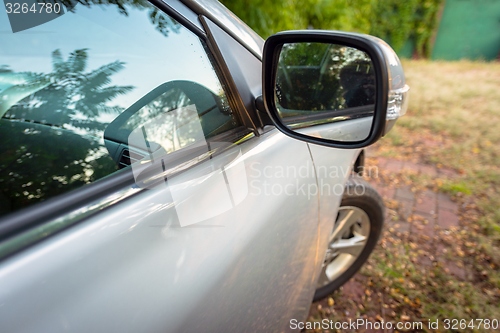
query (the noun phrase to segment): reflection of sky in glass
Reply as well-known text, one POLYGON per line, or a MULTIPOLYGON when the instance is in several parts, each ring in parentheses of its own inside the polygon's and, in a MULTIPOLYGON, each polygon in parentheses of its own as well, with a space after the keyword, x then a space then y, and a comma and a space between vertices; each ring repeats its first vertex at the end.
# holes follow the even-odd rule
POLYGON ((37 27, 15 34, 11 32, 5 11, 0 11, 0 38, 2 46, 0 50, 0 67, 6 65, 15 72, 27 71, 48 73, 52 71, 52 60, 51 55, 54 50, 60 49, 65 60, 69 54, 77 49, 87 48, 89 57, 86 72, 118 60, 125 63, 125 69, 111 76, 113 85, 131 85, 136 88, 126 95, 115 98, 110 104, 126 108, 160 84, 174 80, 187 80, 200 83, 216 93, 220 92, 220 86, 198 37, 183 27, 178 33, 170 31, 167 37, 157 31, 148 18, 148 9, 141 10, 128 8, 129 16, 121 15, 116 8, 111 6, 93 6, 89 8, 77 4, 75 13, 68 12, 61 17, 37 27))

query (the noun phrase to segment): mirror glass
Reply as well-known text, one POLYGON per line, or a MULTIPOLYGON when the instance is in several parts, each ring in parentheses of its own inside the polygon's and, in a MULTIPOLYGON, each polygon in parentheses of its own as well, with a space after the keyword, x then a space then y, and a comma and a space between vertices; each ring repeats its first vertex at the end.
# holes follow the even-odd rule
POLYGON ((372 126, 375 106, 376 86, 375 72, 372 61, 368 54, 355 48, 341 45, 322 43, 308 43, 287 43, 283 45, 280 53, 277 71, 275 94, 276 104, 282 121, 286 126, 294 131, 310 136, 344 142, 351 142, 364 140, 368 137, 372 126))

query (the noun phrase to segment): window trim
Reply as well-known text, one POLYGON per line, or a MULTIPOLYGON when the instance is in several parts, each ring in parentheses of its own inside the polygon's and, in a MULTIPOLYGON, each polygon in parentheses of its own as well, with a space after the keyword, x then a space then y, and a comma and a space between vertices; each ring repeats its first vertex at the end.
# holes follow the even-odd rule
POLYGON ((228 101, 234 113, 237 113, 244 126, 253 131, 256 136, 260 136, 258 129, 258 125, 254 122, 245 105, 240 95, 234 78, 229 68, 224 59, 224 57, 216 42, 207 22, 208 18, 201 16, 199 18, 207 33, 205 42, 209 49, 206 51, 214 60, 213 62, 214 68, 223 87, 225 89, 228 101))
POLYGON ((201 39, 206 40, 206 34, 204 30, 187 18, 192 11, 182 3, 174 0, 175 5, 172 6, 171 4, 164 2, 167 0, 148 0, 151 4, 155 6, 166 14, 173 18, 186 28, 195 34, 201 39), (183 12, 187 14, 183 16, 183 12))

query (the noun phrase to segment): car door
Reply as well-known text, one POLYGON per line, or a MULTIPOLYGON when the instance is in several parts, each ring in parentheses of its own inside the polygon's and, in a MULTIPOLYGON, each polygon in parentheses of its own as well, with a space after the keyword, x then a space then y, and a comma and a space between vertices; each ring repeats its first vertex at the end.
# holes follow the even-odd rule
MULTIPOLYGON (((197 22, 190 22, 162 4, 162 10, 146 2, 79 5, 54 20, 20 33, 2 35, 0 93, 3 97, 1 127, 2 234, 0 272, 0 322, 5 332, 74 332, 287 331, 290 319, 304 319, 313 293, 318 265, 319 210, 316 176, 309 146, 273 130, 257 135, 247 121, 246 110, 234 102, 236 92, 227 93, 227 82, 208 48, 205 34, 197 22)), ((7 17, 1 12, 1 30, 9 30, 7 17)))

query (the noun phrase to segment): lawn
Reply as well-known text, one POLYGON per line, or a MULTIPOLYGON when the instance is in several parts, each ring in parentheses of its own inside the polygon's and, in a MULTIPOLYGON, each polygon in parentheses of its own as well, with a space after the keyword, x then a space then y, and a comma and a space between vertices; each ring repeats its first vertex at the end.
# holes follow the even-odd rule
MULTIPOLYGON (((374 321, 415 322, 441 321, 439 332, 451 331, 443 327, 443 319, 467 319, 467 325, 454 331, 465 332, 486 332, 499 331, 483 326, 479 328, 478 321, 471 323, 471 319, 500 319, 500 69, 500 63, 467 62, 437 62, 408 60, 403 63, 411 93, 408 114, 400 119, 389 135, 370 148, 369 164, 377 165, 379 158, 406 161, 449 171, 450 176, 403 173, 391 173, 381 169, 382 180, 372 179, 373 182, 383 182, 385 186, 407 184, 413 192, 431 191, 447 195, 457 204, 460 223, 459 228, 443 231, 436 231, 431 250, 425 248, 419 235, 395 232, 392 228, 387 227, 378 246, 367 263, 348 285, 321 302, 312 305, 309 321, 318 321, 326 318, 336 321, 364 318, 374 321), (467 272, 466 276, 458 277, 450 273, 450 264, 455 263, 467 272), (445 262, 436 260, 434 254, 444 249, 445 262)), ((388 219, 400 219, 397 201, 386 199, 388 219)), ((414 225, 423 222, 411 216, 406 219, 414 225)), ((425 324, 424 331, 434 331, 425 324)), ((410 332, 422 330, 409 329, 410 332)))

